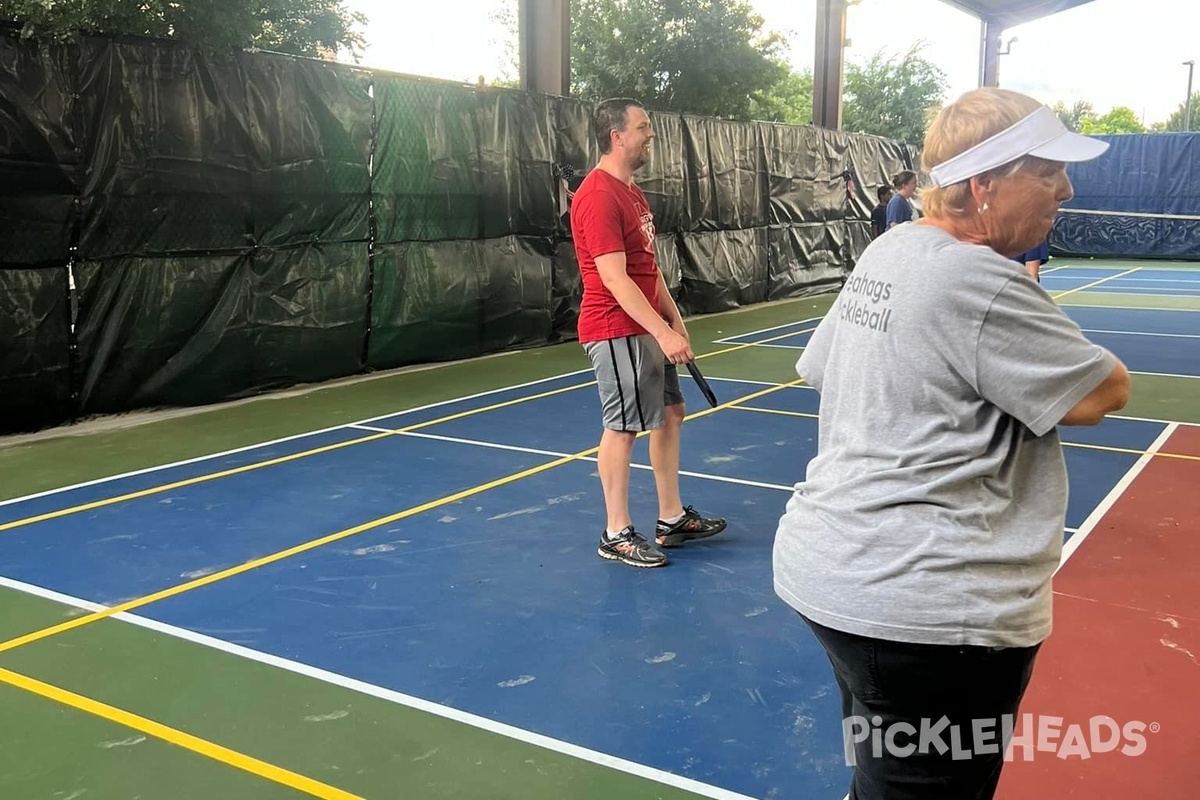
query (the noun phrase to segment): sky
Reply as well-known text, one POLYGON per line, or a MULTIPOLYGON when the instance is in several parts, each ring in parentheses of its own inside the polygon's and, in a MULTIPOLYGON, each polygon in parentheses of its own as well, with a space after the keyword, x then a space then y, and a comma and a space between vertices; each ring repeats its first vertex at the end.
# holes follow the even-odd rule
MULTIPOLYGON (((1004 40, 1014 37, 1009 54, 1000 57, 1000 86, 1031 95, 1044 103, 1088 101, 1100 115, 1117 106, 1128 106, 1146 125, 1166 119, 1186 100, 1188 71, 1183 61, 1200 59, 1200 8, 1198 0, 1093 0, 1087 4, 1005 31, 1004 40)), ((479 78, 514 77, 511 62, 516 43, 494 17, 497 10, 506 6, 516 9, 516 0, 344 0, 351 10, 363 12, 371 21, 363 31, 368 44, 359 63, 365 66, 412 74, 473 82, 479 78)), ((846 60, 864 61, 877 52, 898 56, 919 42, 925 42, 924 56, 943 70, 949 83, 948 100, 978 85, 980 26, 978 20, 938 0, 863 0, 848 10, 846 60)), ((771 30, 786 34, 790 43, 789 58, 794 67, 812 69, 815 49, 815 0, 748 0, 771 30)), ((1192 91, 1200 91, 1200 74, 1196 74, 1192 91)))

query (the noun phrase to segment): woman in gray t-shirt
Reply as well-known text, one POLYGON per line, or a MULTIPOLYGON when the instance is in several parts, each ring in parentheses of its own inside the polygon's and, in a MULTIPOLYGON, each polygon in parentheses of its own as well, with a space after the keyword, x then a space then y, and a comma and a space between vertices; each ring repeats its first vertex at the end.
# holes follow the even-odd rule
POLYGON ((969 92, 943 111, 927 134, 922 161, 935 186, 921 195, 926 217, 872 242, 796 366, 801 377, 821 393, 819 447, 780 521, 774 551, 775 591, 805 618, 829 656, 842 696, 848 760, 854 767, 850 797, 865 800, 992 798, 998 781, 1006 742, 1039 645, 1051 629, 1051 577, 1059 562, 1068 483, 1056 426, 1095 424, 1128 400, 1129 372, 1110 352, 1093 344, 1011 257, 1045 240, 1060 204, 1072 196, 1064 164, 1098 157, 1108 145, 1067 131, 1050 110, 1023 95, 993 88, 969 92), (955 735, 962 748, 944 750, 955 735))

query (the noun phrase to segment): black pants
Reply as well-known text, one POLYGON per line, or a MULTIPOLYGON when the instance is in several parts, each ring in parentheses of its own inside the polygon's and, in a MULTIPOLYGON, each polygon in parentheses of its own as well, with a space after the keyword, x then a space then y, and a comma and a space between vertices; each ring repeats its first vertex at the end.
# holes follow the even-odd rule
POLYGON ((1018 720, 1018 708, 1030 678, 1038 648, 1001 648, 913 644, 868 638, 833 630, 805 619, 828 655, 841 692, 847 763, 853 766, 849 800, 990 800, 994 795, 1004 762, 1004 749, 1018 720))

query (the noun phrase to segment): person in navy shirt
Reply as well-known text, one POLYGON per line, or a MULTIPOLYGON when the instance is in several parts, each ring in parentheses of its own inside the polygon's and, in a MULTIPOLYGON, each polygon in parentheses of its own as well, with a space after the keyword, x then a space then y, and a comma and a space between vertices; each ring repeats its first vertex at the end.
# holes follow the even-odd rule
POLYGON ((886 211, 886 228, 890 229, 900 224, 913 220, 913 210, 909 200, 915 193, 917 188, 917 177, 915 172, 908 170, 903 170, 895 175, 892 180, 892 184, 896 191, 888 203, 886 211))
POLYGON ((1024 265, 1030 277, 1040 283, 1040 266, 1049 260, 1048 244, 1044 242, 1038 246, 1028 251, 1021 255, 1014 257, 1014 260, 1024 265))

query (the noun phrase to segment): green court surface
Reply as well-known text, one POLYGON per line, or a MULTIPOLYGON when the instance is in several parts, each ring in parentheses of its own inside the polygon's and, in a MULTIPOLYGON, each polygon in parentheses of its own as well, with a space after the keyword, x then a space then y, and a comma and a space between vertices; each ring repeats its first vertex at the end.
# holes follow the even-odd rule
MULTIPOLYGON (((455 714, 387 690, 133 616, 104 617, 29 642, 19 638, 88 616, 99 608, 47 591, 0 585, 0 714, 7 723, 0 749, 0 798, 7 800, 88 800, 252 798, 453 798, 574 799, 739 798, 743 795, 463 714, 455 714)), ((572 372, 589 366, 578 344, 568 344, 364 378, 180 414, 135 414, 0 442, 0 501, 235 449, 572 372)), ((820 318, 837 298, 828 294, 688 320, 692 342, 707 376, 780 385, 794 380, 798 349, 770 346, 775 328, 795 332, 797 321, 820 318), (729 344, 727 340, 754 334, 753 343, 729 344)), ((1065 307, 1195 310, 1200 330, 1200 293, 1120 290, 1119 281, 1140 274, 1177 272, 1183 282, 1200 276, 1193 267, 1154 262, 1115 263, 1056 259, 1049 265, 1064 283, 1044 282, 1065 307)), ((1200 376, 1145 370, 1134 376, 1133 397, 1123 416, 1200 424, 1200 376)), ((595 419, 579 419, 580 430, 597 428, 595 419)), ((77 525, 89 525, 88 514, 79 514, 77 525)))

